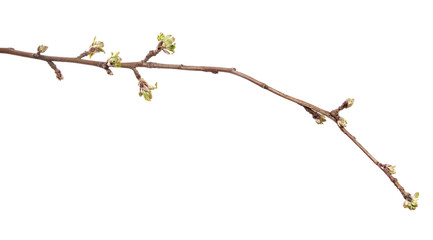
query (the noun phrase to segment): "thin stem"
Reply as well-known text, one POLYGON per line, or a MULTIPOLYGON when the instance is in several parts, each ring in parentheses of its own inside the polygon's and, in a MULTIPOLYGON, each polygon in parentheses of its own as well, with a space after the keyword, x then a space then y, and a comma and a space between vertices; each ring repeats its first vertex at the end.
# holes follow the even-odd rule
POLYGON ((142 60, 142 62, 146 62, 151 58, 155 56, 160 53, 162 49, 162 45, 163 43, 164 42, 160 41, 157 46, 155 50, 150 50, 148 54, 146 56, 144 60, 142 60))
POLYGON ((85 51, 78 56, 76 57, 80 59, 89 55, 91 53, 87 51, 85 51))
POLYGON ((141 78, 141 76, 137 69, 134 67, 130 69, 134 70, 133 71, 137 79, 140 80, 141 78))
POLYGON ((55 71, 56 77, 59 79, 57 80, 62 80, 63 78, 63 77, 60 70, 57 67, 52 61, 47 61, 48 65, 55 71))

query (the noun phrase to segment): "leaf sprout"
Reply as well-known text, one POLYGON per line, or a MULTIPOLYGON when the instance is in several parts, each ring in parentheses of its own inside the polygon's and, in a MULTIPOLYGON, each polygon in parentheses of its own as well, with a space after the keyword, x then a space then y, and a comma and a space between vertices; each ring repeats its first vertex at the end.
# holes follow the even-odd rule
POLYGON ((122 58, 119 57, 119 54, 120 52, 115 53, 115 55, 112 51, 111 56, 107 61, 109 66, 119 67, 121 66, 121 62, 122 58))
POLYGON ((175 39, 172 35, 165 35, 162 33, 160 33, 157 38, 158 40, 162 42, 162 50, 167 54, 174 54, 175 51, 174 51, 176 43, 174 43, 175 39))
POLYGON ((93 41, 89 48, 88 52, 90 52, 89 57, 90 59, 95 53, 102 52, 105 54, 105 53, 104 49, 103 51, 104 43, 100 41, 96 41, 96 36, 95 36, 93 41))

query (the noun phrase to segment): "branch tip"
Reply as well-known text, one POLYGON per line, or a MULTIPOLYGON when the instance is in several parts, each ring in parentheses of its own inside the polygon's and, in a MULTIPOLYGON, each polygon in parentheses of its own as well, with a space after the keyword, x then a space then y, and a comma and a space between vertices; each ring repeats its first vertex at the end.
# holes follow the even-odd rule
POLYGON ((339 116, 339 112, 344 109, 349 108, 353 105, 354 101, 354 99, 352 98, 347 98, 339 107, 331 111, 331 115, 337 119, 339 116))
POLYGON ((413 197, 409 194, 409 196, 405 201, 403 205, 404 208, 408 208, 410 210, 415 210, 418 206, 418 202, 419 192, 416 192, 413 197))
POLYGON ((346 99, 346 100, 343 104, 345 108, 349 108, 353 105, 354 101, 354 99, 353 98, 350 98, 346 99))
POLYGON ((157 89, 157 83, 155 83, 155 86, 153 86, 149 84, 142 78, 138 79, 139 83, 138 82, 139 90, 139 96, 141 97, 143 96, 146 101, 151 101, 152 97, 152 93, 151 90, 157 89))
POLYGON ((159 40, 158 46, 160 46, 160 50, 161 49, 167 54, 174 54, 175 52, 174 50, 176 46, 175 39, 172 35, 165 35, 162 33, 160 33, 157 38, 158 42, 159 40))
POLYGON ((47 62, 49 65, 54 71, 58 80, 63 80, 63 76, 61 72, 57 67, 52 61, 47 61, 47 62))

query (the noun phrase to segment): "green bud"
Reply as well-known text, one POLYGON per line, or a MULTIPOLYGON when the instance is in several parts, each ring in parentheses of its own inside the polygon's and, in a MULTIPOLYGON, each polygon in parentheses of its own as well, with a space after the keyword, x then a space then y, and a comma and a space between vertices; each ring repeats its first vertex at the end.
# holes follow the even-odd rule
POLYGON ((165 35, 162 33, 160 33, 157 38, 158 40, 162 42, 162 49, 165 53, 170 54, 174 54, 175 47, 176 43, 174 43, 175 39, 172 35, 165 35))
POLYGON ((326 120, 325 116, 321 114, 319 114, 319 118, 316 118, 316 123, 319 124, 323 124, 326 120))
POLYGON ((96 37, 95 36, 92 44, 92 46, 98 47, 99 50, 103 51, 102 48, 104 47, 104 43, 101 41, 96 41, 96 37))
POLYGON ((151 90, 157 89, 157 83, 155 83, 155 86, 153 86, 149 84, 142 78, 140 78, 139 81, 138 85, 140 89, 139 94, 140 97, 143 96, 145 100, 150 101, 151 101, 152 97, 152 93, 151 90))
POLYGON ((385 167, 387 171, 391 174, 396 174, 395 167, 397 166, 388 165, 390 164, 385 164, 385 167))
POLYGON ((112 51, 111 56, 107 61, 109 66, 119 67, 121 66, 121 62, 122 58, 119 57, 119 54, 120 52, 115 53, 115 55, 112 51))
POLYGON ((409 210, 415 210, 418 206, 418 204, 416 200, 412 201, 407 201, 407 203, 405 202, 406 203, 405 208, 409 208, 409 210))
POLYGON ((89 48, 88 52, 90 52, 89 57, 90 59, 95 53, 102 52, 105 54, 105 53, 104 49, 103 51, 104 43, 100 41, 96 41, 96 37, 94 37, 94 39, 92 43, 89 48))
POLYGON ((44 53, 48 48, 48 46, 43 45, 39 45, 37 49, 38 52, 40 53, 44 53))
POLYGON ((354 99, 350 98, 349 98, 345 101, 346 103, 346 108, 350 108, 353 104, 354 103, 354 99))
POLYGON ((143 92, 144 99, 148 101, 151 101, 152 97, 152 95, 151 91, 147 91, 149 92, 143 92))
POLYGON ((162 33, 161 33, 157 36, 157 40, 160 41, 162 41, 165 37, 166 36, 162 33))
POLYGON ((338 126, 341 128, 343 128, 347 126, 347 122, 344 118, 340 117, 337 122, 338 126))
POLYGON ((410 210, 415 210, 418 206, 418 202, 417 202, 419 195, 419 194, 417 191, 414 195, 413 199, 412 201, 406 200, 405 199, 404 205, 403 203, 404 208, 408 208, 410 210))

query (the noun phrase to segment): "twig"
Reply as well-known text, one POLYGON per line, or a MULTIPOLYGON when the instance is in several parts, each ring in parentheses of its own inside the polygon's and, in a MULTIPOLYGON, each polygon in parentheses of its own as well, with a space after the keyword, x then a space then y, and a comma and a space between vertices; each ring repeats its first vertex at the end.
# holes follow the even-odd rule
POLYGON ((91 53, 89 51, 85 51, 78 56, 76 57, 80 59, 89 55, 91 53))
POLYGON ((56 75, 56 77, 59 79, 57 80, 62 80, 63 78, 63 74, 62 76, 61 72, 53 62, 48 60, 47 62, 51 68, 55 71, 56 75))
POLYGON ((147 62, 151 57, 156 56, 160 51, 161 53, 162 47, 163 42, 161 41, 160 40, 155 50, 150 50, 148 54, 146 56, 144 60, 142 60, 143 63, 147 62))
POLYGON ((135 67, 130 69, 134 70, 133 71, 135 75, 138 80, 141 79, 141 76, 137 69, 135 67))

